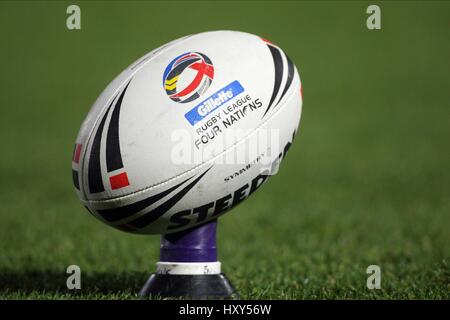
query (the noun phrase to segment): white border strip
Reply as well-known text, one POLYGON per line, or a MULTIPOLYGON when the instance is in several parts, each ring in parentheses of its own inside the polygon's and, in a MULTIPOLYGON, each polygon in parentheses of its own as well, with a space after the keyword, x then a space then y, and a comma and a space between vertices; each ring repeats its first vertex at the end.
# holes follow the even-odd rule
POLYGON ((217 274, 221 274, 221 264, 219 261, 215 262, 197 262, 193 263, 179 262, 161 262, 157 262, 157 268, 156 273, 159 274, 187 275, 198 275, 217 274))

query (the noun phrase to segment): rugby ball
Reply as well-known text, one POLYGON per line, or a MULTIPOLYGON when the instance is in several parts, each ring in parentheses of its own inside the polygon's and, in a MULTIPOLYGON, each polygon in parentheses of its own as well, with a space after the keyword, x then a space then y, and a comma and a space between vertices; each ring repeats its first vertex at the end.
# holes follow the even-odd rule
POLYGON ((77 137, 72 160, 73 181, 78 197, 91 214, 105 223, 123 231, 140 234, 167 234, 194 227, 216 218, 238 204, 259 188, 276 170, 292 143, 300 121, 302 102, 300 77, 294 64, 277 45, 253 34, 231 31, 215 31, 191 35, 175 40, 152 51, 132 64, 111 82, 95 102, 83 123, 77 137))

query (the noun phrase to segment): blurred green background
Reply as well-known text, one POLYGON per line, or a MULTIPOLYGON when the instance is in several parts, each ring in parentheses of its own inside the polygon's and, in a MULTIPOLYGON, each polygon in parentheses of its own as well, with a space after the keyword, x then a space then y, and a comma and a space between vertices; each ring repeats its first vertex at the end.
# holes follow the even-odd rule
POLYGON ((255 33, 276 43, 286 51, 298 67, 303 81, 304 106, 300 132, 278 175, 246 202, 219 220, 219 254, 224 270, 244 298, 304 299, 329 298, 449 298, 450 280, 450 169, 450 40, 450 3, 426 1, 368 2, 289 1, 157 2, 92 2, 5 2, 0 2, 0 104, 1 108, 0 129, 2 140, 0 163, 0 298, 133 298, 155 267, 160 239, 156 236, 137 236, 118 232, 93 219, 79 203, 71 183, 71 155, 79 126, 97 96, 115 76, 132 62, 152 49, 184 35, 210 30, 229 29, 255 33), (66 289, 66 266, 76 264, 82 268, 82 290, 75 292, 66 289), (366 7, 377 3, 382 9, 382 30, 371 31, 366 28, 366 7), (74 3, 81 7, 81 30, 69 31, 66 27, 66 7, 74 3), (366 289, 366 267, 372 264, 380 265, 382 271, 381 290, 366 289))

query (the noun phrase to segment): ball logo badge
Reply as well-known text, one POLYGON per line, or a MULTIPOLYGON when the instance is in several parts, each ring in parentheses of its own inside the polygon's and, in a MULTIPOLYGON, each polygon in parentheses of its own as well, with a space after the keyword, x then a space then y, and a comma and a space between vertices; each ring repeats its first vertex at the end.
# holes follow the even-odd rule
POLYGON ((166 68, 163 77, 163 86, 170 99, 176 102, 183 103, 187 103, 195 100, 201 96, 210 86, 214 77, 214 67, 210 59, 204 54, 197 52, 189 52, 181 55, 172 60, 166 68))

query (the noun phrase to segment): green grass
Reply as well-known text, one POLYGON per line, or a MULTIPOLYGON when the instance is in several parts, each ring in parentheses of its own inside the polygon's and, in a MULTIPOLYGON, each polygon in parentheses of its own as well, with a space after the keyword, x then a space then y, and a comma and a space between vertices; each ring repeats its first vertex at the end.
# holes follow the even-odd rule
POLYGON ((109 228, 88 215, 78 201, 71 183, 71 153, 79 126, 92 103, 109 81, 131 62, 157 46, 183 35, 214 29, 236 29, 258 34, 279 44, 298 65, 303 81, 304 107, 300 132, 278 175, 247 201, 221 219, 219 225, 219 254, 225 271, 244 299, 449 299, 450 279, 450 181, 449 34, 450 2, 377 2, 382 8, 382 31, 368 31, 365 26, 367 2, 224 2, 213 4, 206 2, 78 2, 82 10, 82 31, 68 31, 65 27, 67 2, 2 2, 0 6, 0 67, 0 132, 2 139, 0 165, 0 299, 60 299, 71 298, 124 299, 133 298, 155 267, 158 256, 158 236, 132 236, 109 228), (66 266, 76 264, 82 268, 82 290, 74 292, 65 289, 66 266), (382 272, 382 290, 366 289, 366 267, 372 264, 380 265, 382 272))

